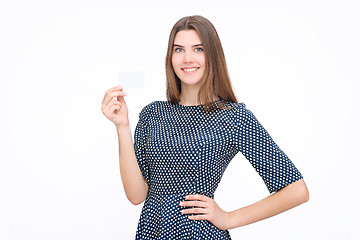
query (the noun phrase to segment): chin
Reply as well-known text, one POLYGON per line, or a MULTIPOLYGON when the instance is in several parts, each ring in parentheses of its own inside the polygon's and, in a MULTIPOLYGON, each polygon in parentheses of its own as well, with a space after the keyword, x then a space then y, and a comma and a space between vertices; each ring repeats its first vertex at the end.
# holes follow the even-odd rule
POLYGON ((196 80, 189 80, 182 78, 185 80, 181 80, 182 83, 188 85, 196 85, 200 84, 201 80, 202 79, 196 80))

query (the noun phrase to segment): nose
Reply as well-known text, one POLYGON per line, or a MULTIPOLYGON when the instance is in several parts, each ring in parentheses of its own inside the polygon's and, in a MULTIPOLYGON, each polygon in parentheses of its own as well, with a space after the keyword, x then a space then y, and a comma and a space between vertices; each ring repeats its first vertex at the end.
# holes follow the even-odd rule
POLYGON ((194 60, 193 56, 191 52, 187 51, 186 53, 185 51, 184 58, 184 63, 193 63, 194 61, 194 60))

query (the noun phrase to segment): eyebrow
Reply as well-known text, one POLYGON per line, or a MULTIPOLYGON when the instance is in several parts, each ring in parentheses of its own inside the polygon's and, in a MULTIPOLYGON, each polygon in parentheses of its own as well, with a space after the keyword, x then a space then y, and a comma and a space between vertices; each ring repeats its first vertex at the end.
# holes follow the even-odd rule
MULTIPOLYGON (((194 47, 203 46, 203 44, 196 44, 191 47, 194 47)), ((174 47, 185 47, 183 46, 178 44, 174 44, 174 47)))

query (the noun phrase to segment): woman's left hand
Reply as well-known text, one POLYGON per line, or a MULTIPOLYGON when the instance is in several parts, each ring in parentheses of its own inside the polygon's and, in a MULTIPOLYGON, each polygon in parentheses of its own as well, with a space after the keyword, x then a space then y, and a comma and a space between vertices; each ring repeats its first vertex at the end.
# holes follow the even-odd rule
POLYGON ((189 216, 189 220, 207 220, 211 222, 215 226, 221 230, 225 230, 228 229, 229 223, 229 213, 222 210, 217 204, 214 199, 208 197, 204 195, 195 194, 197 195, 187 195, 186 198, 187 201, 180 202, 180 206, 193 206, 196 208, 191 208, 185 209, 180 212, 183 214, 192 214, 196 213, 201 215, 195 215, 189 216))

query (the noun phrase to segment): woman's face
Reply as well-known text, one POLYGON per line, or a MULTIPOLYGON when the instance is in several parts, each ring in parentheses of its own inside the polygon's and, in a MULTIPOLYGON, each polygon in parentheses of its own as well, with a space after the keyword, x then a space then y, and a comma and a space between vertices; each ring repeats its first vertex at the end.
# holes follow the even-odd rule
POLYGON ((203 46, 199 36, 195 30, 182 30, 175 35, 173 52, 172 59, 172 65, 176 74, 183 84, 197 86, 199 86, 205 70, 205 54, 203 50, 203 46))

